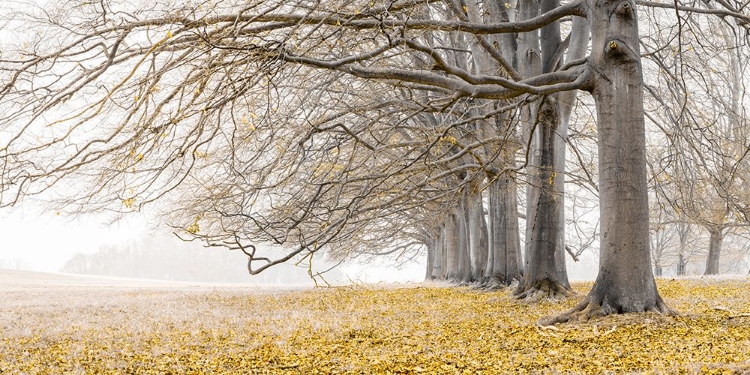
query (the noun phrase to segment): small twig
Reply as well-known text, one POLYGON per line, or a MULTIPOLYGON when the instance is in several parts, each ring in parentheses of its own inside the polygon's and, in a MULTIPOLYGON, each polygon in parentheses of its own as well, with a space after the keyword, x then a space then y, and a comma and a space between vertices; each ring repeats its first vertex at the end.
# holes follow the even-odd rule
POLYGON ((730 314, 733 314, 733 312, 729 309, 723 306, 713 306, 712 308, 715 310, 722 311, 726 312, 730 314))
POLYGON ((565 249, 570 255, 575 262, 578 262, 579 260, 578 256, 574 253, 570 246, 566 245, 565 248, 565 249))

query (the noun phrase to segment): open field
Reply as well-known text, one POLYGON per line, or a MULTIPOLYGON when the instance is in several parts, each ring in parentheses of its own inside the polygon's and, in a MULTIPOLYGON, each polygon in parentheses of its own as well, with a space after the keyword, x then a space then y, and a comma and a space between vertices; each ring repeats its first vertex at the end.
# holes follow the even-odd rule
POLYGON ((660 290, 668 303, 683 314, 674 318, 650 314, 617 316, 548 328, 537 327, 535 323, 540 317, 560 312, 572 306, 591 284, 575 284, 579 296, 570 300, 529 305, 512 300, 508 291, 480 292, 465 288, 448 288, 437 285, 410 285, 402 287, 351 286, 325 289, 276 291, 229 285, 195 285, 112 280, 0 271, 0 374, 32 373, 301 373, 487 373, 750 373, 750 279, 688 279, 659 281, 660 290))

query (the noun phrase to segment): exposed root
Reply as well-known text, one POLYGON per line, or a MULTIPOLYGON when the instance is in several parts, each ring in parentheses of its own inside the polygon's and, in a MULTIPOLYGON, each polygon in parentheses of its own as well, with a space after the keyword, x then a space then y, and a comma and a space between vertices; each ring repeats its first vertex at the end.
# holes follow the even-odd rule
POLYGON ((501 278, 497 277, 485 277, 477 286, 476 284, 475 289, 486 291, 493 291, 502 290, 510 286, 510 283, 504 283, 501 278))
POLYGON ((655 308, 649 309, 649 311, 656 312, 663 315, 672 316, 676 316, 680 315, 678 311, 671 308, 666 304, 660 296, 659 297, 655 308))
MULTIPOLYGON (((601 303, 597 302, 589 295, 577 305, 570 310, 557 316, 541 318, 537 324, 543 326, 547 326, 560 323, 588 321, 595 318, 622 313, 605 302, 601 303)), ((660 297, 655 306, 645 310, 649 312, 655 312, 663 315, 672 316, 680 315, 677 311, 668 307, 660 297)))
POLYGON ((564 287, 563 285, 553 280, 546 278, 548 279, 539 280, 527 286, 525 283, 519 284, 514 293, 515 299, 522 299, 528 302, 537 302, 546 299, 552 299, 552 300, 564 298, 570 296, 572 292, 564 287))
POLYGON ((499 280, 493 278, 483 285, 482 289, 488 291, 492 291, 501 290, 506 288, 510 286, 500 282, 499 280))

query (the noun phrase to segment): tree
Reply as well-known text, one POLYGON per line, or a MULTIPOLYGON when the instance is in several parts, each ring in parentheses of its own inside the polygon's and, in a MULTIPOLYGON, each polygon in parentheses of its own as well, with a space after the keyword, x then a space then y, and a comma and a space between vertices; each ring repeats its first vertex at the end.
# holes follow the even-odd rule
MULTIPOLYGON (((466 252, 471 244, 481 244, 478 186, 518 170, 512 161, 494 169, 491 162, 523 143, 513 140, 504 147, 489 146, 513 138, 503 118, 532 102, 543 107, 537 113, 554 114, 555 94, 578 89, 591 92, 596 103, 599 139, 599 187, 602 228, 600 271, 596 284, 583 303, 557 321, 566 320, 579 310, 585 315, 650 310, 669 311, 656 290, 650 263, 642 83, 636 8, 632 1, 575 1, 560 5, 547 1, 538 16, 509 21, 468 17, 472 7, 459 1, 397 1, 382 5, 373 2, 319 3, 301 0, 188 3, 180 8, 122 9, 107 1, 95 3, 68 2, 25 18, 39 34, 22 34, 17 49, 5 48, 0 96, 6 115, 1 121, 8 135, 0 149, 4 203, 13 203, 21 194, 41 194, 68 181, 89 182, 85 190, 56 189, 70 208, 130 210, 155 201, 169 201, 182 218, 175 225, 214 244, 240 249, 262 264, 256 271, 346 240, 383 218, 432 204, 445 220, 445 248, 457 250, 459 278, 482 276, 480 252, 466 252), (592 33, 590 57, 553 64, 527 76, 518 73, 500 47, 507 39, 490 41, 488 36, 556 29, 555 22, 569 16, 587 17, 592 33), (489 73, 476 68, 468 43, 474 43, 501 68, 489 73), (295 244, 291 251, 274 260, 258 253, 254 243, 295 244), (476 124, 487 124, 492 117, 498 133, 478 138, 476 124)), ((543 157, 540 176, 554 187, 554 153, 543 157)), ((548 146, 555 124, 541 126, 548 146)), ((564 49, 545 45, 544 51, 564 49)), ((545 51, 544 59, 558 59, 545 51)), ((559 221, 559 210, 549 217, 559 221)), ((549 199, 539 205, 547 210, 549 199)))
POLYGON ((719 263, 723 239, 730 228, 747 226, 747 187, 749 164, 747 143, 749 135, 742 103, 746 102, 744 64, 747 59, 747 51, 743 49, 743 26, 731 19, 719 19, 689 14, 680 20, 682 29, 692 32, 677 35, 680 42, 669 42, 674 38, 666 32, 656 33, 645 43, 649 48, 659 85, 649 90, 654 102, 661 110, 653 113, 652 120, 660 126, 668 146, 654 162, 657 191, 668 202, 672 209, 704 228, 710 236, 705 274, 719 274, 719 263), (702 30, 713 30, 709 35, 702 30))

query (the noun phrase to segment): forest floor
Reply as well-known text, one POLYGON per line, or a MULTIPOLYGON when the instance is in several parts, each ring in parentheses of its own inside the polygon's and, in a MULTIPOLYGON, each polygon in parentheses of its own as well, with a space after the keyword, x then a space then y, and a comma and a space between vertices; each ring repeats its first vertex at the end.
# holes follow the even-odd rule
POLYGON ((655 314, 627 314, 543 328, 536 325, 538 319, 570 309, 591 288, 591 283, 574 284, 577 296, 564 300, 528 304, 513 299, 509 290, 486 292, 463 287, 447 287, 431 283, 387 287, 366 285, 286 291, 221 285, 154 284, 97 280, 0 271, 0 374, 213 373, 302 374, 354 373, 495 374, 518 373, 654 373, 659 374, 750 373, 750 278, 658 279, 659 290, 669 305, 682 314, 674 318, 655 314))

